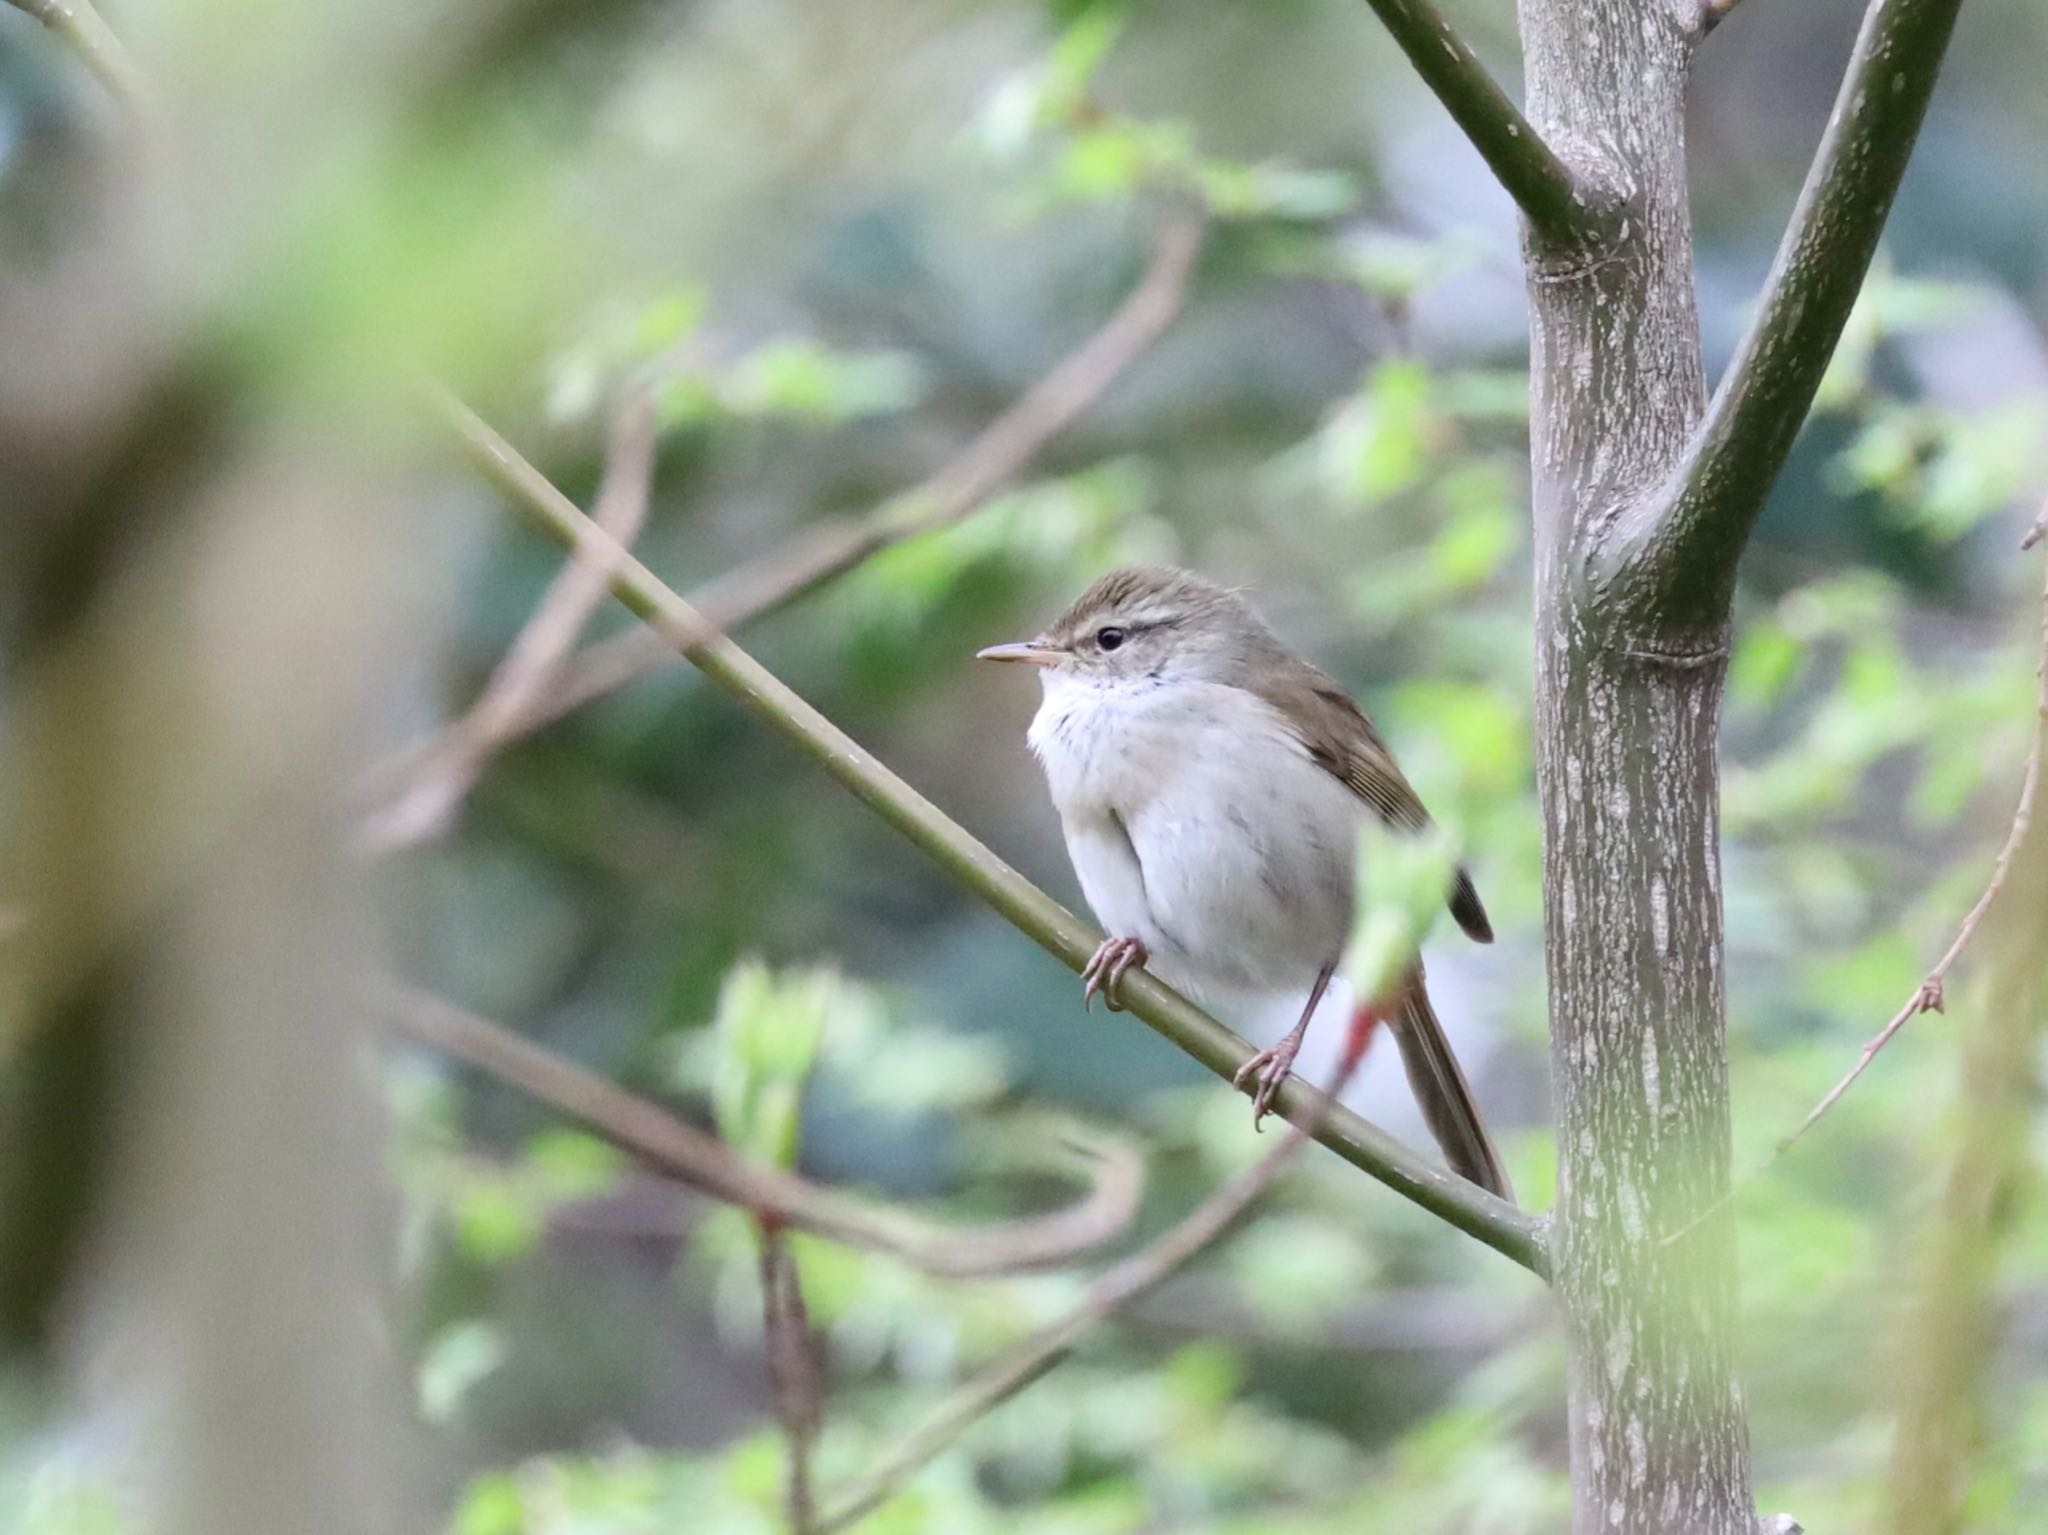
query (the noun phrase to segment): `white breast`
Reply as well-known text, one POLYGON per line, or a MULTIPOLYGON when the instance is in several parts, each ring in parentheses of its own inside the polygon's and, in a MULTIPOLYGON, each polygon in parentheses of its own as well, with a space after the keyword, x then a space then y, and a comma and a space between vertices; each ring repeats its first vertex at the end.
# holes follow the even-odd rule
POLYGON ((1046 698, 1028 736, 1045 769, 1084 894, 1111 934, 1139 936, 1151 947, 1155 971, 1204 997, 1230 999, 1304 992, 1320 966, 1337 957, 1350 921, 1359 801, 1311 758, 1272 708, 1249 692, 1218 683, 1137 679, 1108 687, 1082 685, 1048 673, 1046 698))

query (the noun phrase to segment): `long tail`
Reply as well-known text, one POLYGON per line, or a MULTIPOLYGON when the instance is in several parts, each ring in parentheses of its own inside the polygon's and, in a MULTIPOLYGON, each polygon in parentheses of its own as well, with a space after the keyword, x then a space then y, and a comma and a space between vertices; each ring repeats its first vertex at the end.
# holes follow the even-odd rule
POLYGON ((1513 1203, 1512 1187, 1497 1150, 1484 1127, 1472 1092, 1430 1003, 1419 967, 1405 990, 1398 1010, 1388 1021, 1396 1037, 1408 1079, 1425 1120, 1451 1169, 1470 1181, 1513 1203))

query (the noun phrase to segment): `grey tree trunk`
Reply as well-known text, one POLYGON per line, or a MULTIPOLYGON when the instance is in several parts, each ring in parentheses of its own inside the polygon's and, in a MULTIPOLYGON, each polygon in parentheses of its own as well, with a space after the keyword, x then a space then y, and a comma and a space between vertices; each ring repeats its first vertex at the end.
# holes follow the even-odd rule
POLYGON ((1735 1263, 1728 1221, 1711 1218, 1677 1244, 1659 1243, 1718 1200, 1727 1183, 1729 1109, 1724 1026, 1716 739, 1726 654, 1724 625, 1674 622, 1592 579, 1604 538, 1665 487, 1702 415, 1705 395, 1694 291, 1683 138, 1683 95, 1694 32, 1663 0, 1521 0, 1530 118, 1552 147, 1619 211, 1604 240, 1556 242, 1531 233, 1527 250, 1532 332, 1532 495, 1537 556, 1536 747, 1546 842, 1545 912, 1560 1172, 1552 1256, 1567 1327, 1575 1530, 1747 1535, 1755 1529, 1745 1422, 1730 1360, 1735 1263))
POLYGON ((1559 216, 1537 180, 1498 155, 1525 214, 1532 335, 1532 495, 1537 555, 1536 650, 1537 764, 1546 835, 1545 908, 1560 1172, 1551 1259, 1567 1326, 1575 1529, 1648 1535, 1752 1535, 1747 1428, 1732 1363, 1736 1260, 1725 1210, 1729 1153, 1716 745, 1735 568, 1750 528, 1803 420, 1865 275, 1928 103, 1961 0, 1871 0, 1827 129, 1747 334, 1710 402, 1704 396, 1685 173, 1684 94, 1693 49, 1734 0, 1519 0, 1528 84, 1527 131, 1564 165, 1576 198, 1559 216))

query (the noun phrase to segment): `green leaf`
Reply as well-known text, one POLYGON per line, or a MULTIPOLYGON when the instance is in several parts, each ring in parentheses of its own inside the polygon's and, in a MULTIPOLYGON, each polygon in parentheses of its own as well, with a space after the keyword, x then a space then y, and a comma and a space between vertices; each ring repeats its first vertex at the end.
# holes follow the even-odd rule
POLYGON ((1911 804, 1915 824, 1924 829, 1933 829, 1952 824, 1986 782, 1987 764, 1981 741, 1974 736, 1944 736, 1937 734, 1924 748, 1921 768, 1914 786, 1911 804))
POLYGON ((652 301, 638 314, 633 333, 634 350, 641 358, 649 358, 674 348, 693 335, 702 321, 708 298, 701 286, 685 286, 671 290, 652 301))
MULTIPOLYGON (((1355 207, 1359 197, 1354 183, 1342 173, 1303 169, 1277 162, 1246 165, 1205 157, 1192 164, 1195 183, 1209 209, 1219 217, 1327 221, 1355 207)), ((1190 155, 1172 156, 1162 154, 1154 160, 1159 167, 1179 166, 1194 158, 1190 155)))
POLYGON ((909 356, 893 352, 835 352, 809 340, 784 339, 759 348, 736 364, 718 394, 728 408, 741 415, 785 415, 826 424, 891 413, 915 401, 922 385, 920 372, 909 356))
POLYGON ((1440 406, 1448 414, 1467 422, 1492 422, 1512 426, 1524 426, 1529 419, 1529 382, 1526 374, 1509 370, 1461 368, 1444 375, 1437 388, 1440 406))
POLYGON ((1340 501, 1363 509, 1413 487, 1421 479, 1430 457, 1430 377, 1427 365, 1418 359, 1400 358, 1377 365, 1359 393, 1340 410, 1321 434, 1325 482, 1340 501))
MULTIPOLYGON (((1517 527, 1503 496, 1487 498, 1454 513, 1430 546, 1431 561, 1448 591, 1466 591, 1482 585, 1495 575, 1520 541, 1517 527)), ((1505 477, 1484 466, 1467 466, 1466 475, 1480 474, 1497 484, 1505 477)))
POLYGON ((1064 119, 1083 107, 1095 75, 1127 25, 1124 6, 1113 4, 1097 4, 1082 13, 1064 28, 1049 53, 1045 65, 1042 110, 1049 115, 1064 119))
POLYGON ((1152 163, 1145 142, 1126 124, 1113 124, 1076 135, 1065 147, 1060 169, 1060 181, 1067 192, 1085 200, 1106 200, 1127 195, 1139 185, 1152 163))
POLYGON ((537 1135, 527 1146, 526 1160, 554 1199, 586 1198, 609 1190, 626 1166, 626 1158, 617 1148, 584 1132, 556 1130, 537 1135))
POLYGON ((1754 619, 1740 630, 1730 665, 1729 684, 1732 699, 1749 706, 1763 709, 1776 702, 1787 685, 1796 677, 1805 659, 1806 647, 1775 619, 1767 616, 1754 619))
POLYGON ((527 1528, 523 1495, 516 1477, 506 1472, 494 1471, 477 1478, 470 1486, 459 1505, 452 1527, 452 1535, 525 1535, 527 1528))
POLYGON ((495 1174, 467 1182, 451 1199, 450 1211, 461 1248, 475 1261, 488 1265, 500 1264, 531 1251, 545 1231, 545 1212, 540 1200, 514 1178, 495 1174))
POLYGON ((501 1365, 508 1351, 502 1334, 495 1324, 471 1319, 443 1329, 430 1344, 416 1371, 417 1387, 422 1415, 431 1423, 451 1423, 467 1394, 501 1365))
POLYGON ((1255 1311, 1276 1326, 1311 1333, 1316 1325, 1370 1292, 1374 1268, 1357 1236, 1316 1214, 1270 1216, 1259 1221, 1227 1251, 1226 1265, 1255 1311))
MULTIPOLYGON (((1242 1391, 1246 1369, 1236 1350, 1211 1340, 1180 1347, 1168 1360, 1161 1377, 1161 1385, 1170 1400, 1215 1414, 1227 1408, 1242 1391)), ((1246 1244, 1241 1240, 1235 1245, 1240 1249, 1246 1244)))
POLYGON ((748 1154, 778 1166, 792 1166, 797 1156, 801 1092, 818 1056, 839 983, 833 971, 796 972, 779 979, 758 961, 746 960, 733 967, 721 991, 714 1024, 718 1053, 713 1079, 713 1108, 721 1136, 748 1154))
POLYGON ((1420 831, 1391 828, 1372 816, 1362 823, 1359 847, 1357 914, 1341 970, 1359 999, 1389 999, 1414 965, 1421 943, 1444 906, 1457 863, 1456 850, 1442 827, 1433 825, 1420 831))

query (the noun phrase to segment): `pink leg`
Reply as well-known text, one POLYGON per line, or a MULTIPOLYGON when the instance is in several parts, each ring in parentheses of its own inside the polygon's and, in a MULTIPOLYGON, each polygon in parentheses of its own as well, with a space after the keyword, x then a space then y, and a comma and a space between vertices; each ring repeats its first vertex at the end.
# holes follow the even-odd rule
POLYGON ((1146 945, 1136 937, 1112 937, 1104 940, 1082 972, 1084 983, 1084 1006, 1090 1006, 1097 993, 1102 995, 1110 1011, 1122 1011, 1118 991, 1125 973, 1135 966, 1142 966, 1150 959, 1146 945))
POLYGON ((1248 1077, 1254 1085, 1254 1128, 1259 1128, 1279 1090, 1286 1080, 1303 1041, 1306 1029, 1333 976, 1335 965, 1334 961, 1319 969, 1298 1022, 1280 1041, 1246 1060, 1233 1077, 1234 1085, 1244 1086, 1248 1077))

